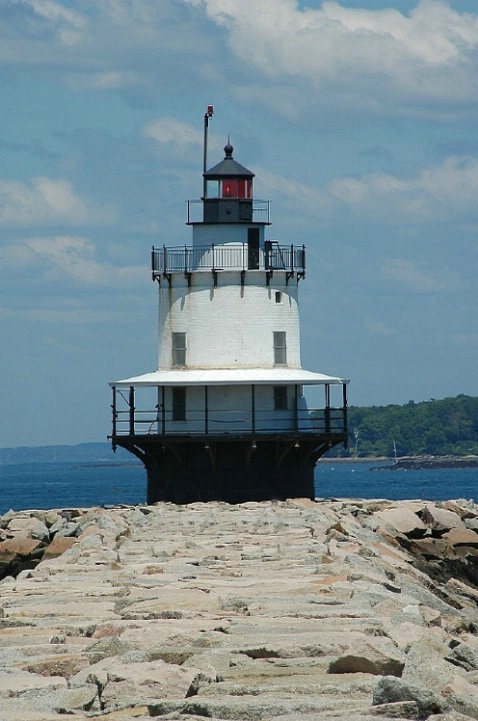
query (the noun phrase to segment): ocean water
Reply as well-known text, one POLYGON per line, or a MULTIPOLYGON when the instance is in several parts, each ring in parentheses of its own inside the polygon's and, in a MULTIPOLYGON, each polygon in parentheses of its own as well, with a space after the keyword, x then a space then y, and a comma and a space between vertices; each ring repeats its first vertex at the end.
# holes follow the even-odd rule
MULTIPOLYGON (((68 462, 6 464, 0 465, 0 515, 10 510, 88 507, 92 506, 124 504, 133 505, 146 503, 146 474, 143 466, 137 463, 98 463, 84 464, 68 462)), ((319 462, 316 471, 316 495, 325 498, 370 498, 443 500, 460 498, 478 500, 478 468, 465 468, 414 470, 372 470, 385 464, 319 462)))

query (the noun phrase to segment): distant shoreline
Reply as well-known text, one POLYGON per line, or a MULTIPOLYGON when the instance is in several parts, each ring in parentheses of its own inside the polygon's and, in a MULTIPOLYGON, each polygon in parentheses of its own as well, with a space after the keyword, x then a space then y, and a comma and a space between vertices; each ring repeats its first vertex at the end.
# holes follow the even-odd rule
POLYGON ((424 456, 420 457, 416 457, 405 457, 396 459, 392 457, 372 457, 324 458, 320 459, 319 463, 333 464, 361 463, 370 464, 388 464, 378 466, 375 470, 410 470, 450 468, 478 468, 478 456, 448 456, 438 457, 424 456))

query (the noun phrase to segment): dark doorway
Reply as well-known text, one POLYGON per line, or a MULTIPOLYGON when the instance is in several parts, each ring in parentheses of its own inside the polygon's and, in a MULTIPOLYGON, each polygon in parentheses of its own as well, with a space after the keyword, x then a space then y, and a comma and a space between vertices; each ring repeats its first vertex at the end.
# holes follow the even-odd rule
POLYGON ((259 228, 248 228, 248 269, 251 270, 259 269, 259 228))

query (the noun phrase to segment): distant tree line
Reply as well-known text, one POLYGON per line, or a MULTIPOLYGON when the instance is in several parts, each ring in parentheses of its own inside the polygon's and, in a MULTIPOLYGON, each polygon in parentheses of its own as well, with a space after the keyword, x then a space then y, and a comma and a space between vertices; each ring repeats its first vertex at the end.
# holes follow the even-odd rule
POLYGON ((464 395, 460 395, 454 398, 436 399, 417 403, 410 401, 404 405, 395 405, 364 407, 349 406, 348 415, 349 447, 346 451, 341 447, 334 448, 328 455, 365 457, 370 456, 374 457, 381 456, 392 457, 426 455, 442 456, 447 455, 478 455, 478 398, 464 395))

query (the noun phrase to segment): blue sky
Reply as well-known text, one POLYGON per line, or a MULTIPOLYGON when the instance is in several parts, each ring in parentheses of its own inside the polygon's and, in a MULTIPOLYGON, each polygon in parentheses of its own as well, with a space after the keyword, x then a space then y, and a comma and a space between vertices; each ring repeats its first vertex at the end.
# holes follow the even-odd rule
POLYGON ((343 0, 339 2, 312 0, 3 0, 0 4, 0 361, 2 446, 36 445, 104 440, 110 431, 110 381, 156 368, 157 288, 150 279, 150 246, 186 244, 191 238, 185 222, 185 200, 201 196, 203 114, 210 101, 216 110, 210 127, 209 166, 221 160, 228 133, 238 161, 256 173, 255 196, 273 200, 271 238, 308 247, 308 273, 300 289, 303 367, 351 378, 350 401, 353 405, 378 405, 478 393, 478 82, 478 5, 475 0, 343 0))

